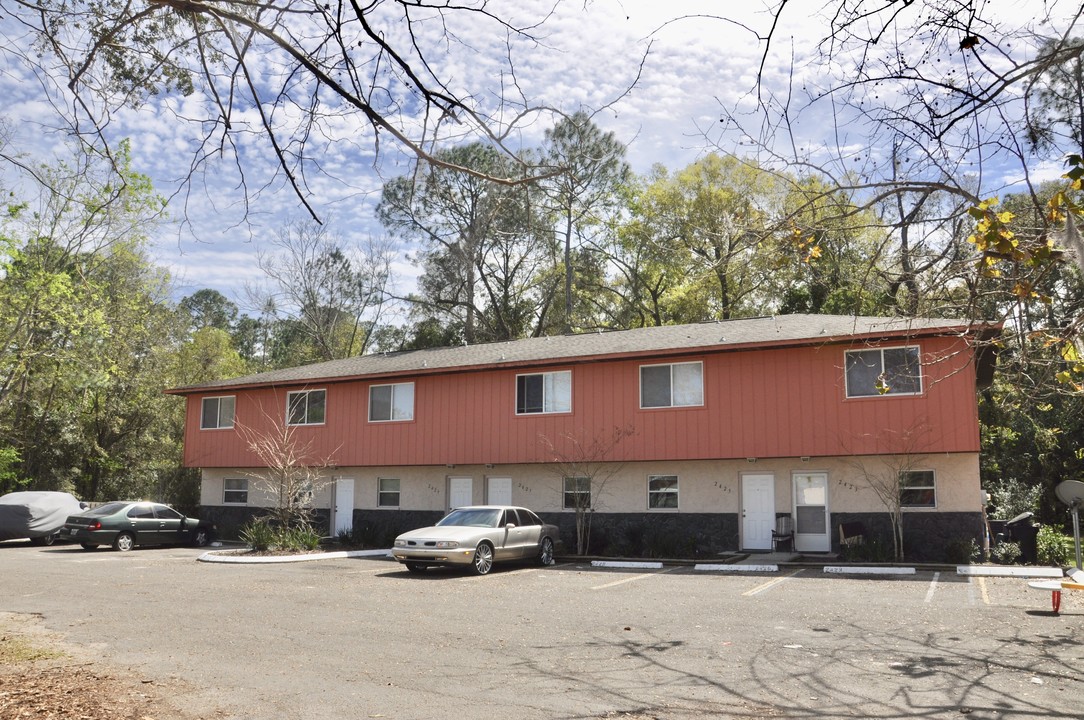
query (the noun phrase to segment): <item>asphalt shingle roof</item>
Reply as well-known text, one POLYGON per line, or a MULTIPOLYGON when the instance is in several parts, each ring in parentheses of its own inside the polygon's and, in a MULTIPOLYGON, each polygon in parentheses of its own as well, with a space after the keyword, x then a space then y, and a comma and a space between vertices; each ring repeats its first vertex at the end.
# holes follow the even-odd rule
POLYGON ((961 332, 968 329, 967 321, 938 319, 867 317, 822 315, 783 315, 768 317, 533 338, 512 341, 367 355, 283 369, 176 389, 171 392, 182 394, 216 388, 291 385, 358 378, 421 374, 481 367, 512 367, 570 362, 619 355, 635 356, 676 354, 691 351, 796 345, 882 337, 900 337, 961 332))

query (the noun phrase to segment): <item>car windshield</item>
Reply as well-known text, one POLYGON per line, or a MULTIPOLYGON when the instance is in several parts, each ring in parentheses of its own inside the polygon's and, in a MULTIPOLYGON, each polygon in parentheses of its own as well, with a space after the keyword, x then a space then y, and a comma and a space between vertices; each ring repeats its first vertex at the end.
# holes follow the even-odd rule
POLYGON ((126 507, 129 503, 119 502, 111 502, 97 507, 85 512, 84 515, 92 517, 102 517, 114 514, 126 507))
POLYGON ((488 528, 495 528, 501 514, 501 509, 485 508, 483 509, 458 509, 451 512, 437 523, 438 526, 464 526, 488 528))

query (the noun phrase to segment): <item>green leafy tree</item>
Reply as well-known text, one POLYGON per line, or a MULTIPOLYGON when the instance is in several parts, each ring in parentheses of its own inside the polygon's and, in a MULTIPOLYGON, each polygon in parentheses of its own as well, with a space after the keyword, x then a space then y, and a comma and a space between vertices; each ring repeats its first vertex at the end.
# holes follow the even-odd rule
POLYGON ((629 179, 631 171, 625 160, 626 148, 612 132, 603 132, 593 121, 589 114, 582 110, 560 120, 546 132, 541 154, 543 166, 551 168, 553 174, 542 182, 555 233, 563 248, 564 286, 564 330, 569 331, 579 323, 574 313, 573 280, 575 273, 573 248, 589 248, 592 234, 605 228, 604 218, 618 206, 620 189, 629 179))
MULTIPOLYGON (((602 301, 609 306, 608 316, 612 327, 620 328, 657 326, 685 321, 689 303, 682 302, 681 293, 686 276, 680 263, 674 263, 670 250, 656 239, 664 233, 661 227, 666 219, 651 210, 648 190, 654 180, 665 176, 666 170, 658 164, 646 177, 634 176, 622 189, 626 214, 616 219, 611 228, 602 236, 597 248, 612 269, 611 277, 601 290, 602 301)), ((693 317, 700 319, 699 313, 694 312, 693 317)))
POLYGON ((1046 151, 1053 150, 1084 155, 1084 61, 1080 49, 1084 44, 1084 38, 1075 38, 1048 39, 1041 43, 1037 53, 1038 57, 1060 58, 1049 64, 1029 88, 1031 104, 1028 119, 1028 139, 1037 150, 1046 151))
POLYGON ((0 495, 23 489, 27 484, 27 480, 20 475, 19 470, 21 460, 17 451, 10 447, 1 447, 0 452, 0 495))
POLYGON ((229 332, 238 321, 239 311, 238 306, 216 290, 206 288, 197 291, 193 294, 182 299, 179 305, 179 309, 191 317, 192 326, 196 331, 210 327, 229 332))
POLYGON ((4 228, 8 250, 0 280, 0 328, 6 350, 0 357, 0 445, 15 451, 13 471, 35 488, 72 490, 87 500, 162 496, 164 474, 175 474, 180 464, 180 405, 161 392, 173 379, 173 354, 184 328, 169 299, 168 280, 148 259, 144 250, 147 233, 162 212, 162 202, 145 178, 125 168, 122 183, 113 182, 113 160, 85 155, 68 164, 36 169, 35 176, 43 182, 40 196, 9 215, 4 228))
POLYGON ((776 268, 771 273, 772 295, 782 298, 776 312, 785 313, 878 315, 888 313, 891 294, 882 264, 885 260, 874 230, 880 224, 875 214, 857 207, 848 194, 821 176, 813 175, 793 180, 788 179, 782 220, 778 224, 776 268))
POLYGON ((216 327, 204 327, 193 333, 181 346, 176 353, 176 367, 172 374, 180 385, 192 385, 240 376, 248 373, 248 365, 235 348, 230 335, 223 330, 216 327))
MULTIPOLYGON (((424 270, 418 282, 418 293, 408 299, 418 321, 435 317, 459 329, 463 340, 469 343, 517 338, 530 334, 538 313, 540 290, 536 277, 547 256, 539 251, 527 185, 510 187, 439 167, 425 168, 418 166, 412 174, 385 183, 377 214, 386 229, 397 237, 421 247, 416 256, 424 270)), ((505 174, 514 171, 509 162, 493 145, 474 143, 438 152, 436 156, 449 165, 471 167, 486 175, 505 174)))
POLYGON ((684 280, 680 285, 668 281, 671 307, 670 316, 685 321, 739 317, 754 314, 771 303, 770 278, 774 271, 773 222, 779 218, 783 207, 783 187, 778 178, 751 162, 736 157, 711 154, 672 175, 664 169, 656 169, 650 184, 639 192, 634 205, 633 223, 641 223, 644 229, 639 231, 641 238, 656 243, 653 266, 657 269, 665 257, 684 280))

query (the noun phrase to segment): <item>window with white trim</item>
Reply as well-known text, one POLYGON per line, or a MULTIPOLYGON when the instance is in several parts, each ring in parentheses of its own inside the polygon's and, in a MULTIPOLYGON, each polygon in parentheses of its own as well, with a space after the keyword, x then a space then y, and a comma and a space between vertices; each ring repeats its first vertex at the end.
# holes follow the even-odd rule
POLYGON ((225 429, 234 427, 235 396, 222 396, 218 397, 206 397, 202 399, 201 416, 201 429, 225 429))
POLYGON ((901 471, 899 484, 900 488, 900 508, 936 508, 936 500, 935 475, 933 470, 923 470, 919 471, 901 471))
POLYGON ((678 509, 679 490, 678 479, 677 475, 657 475, 648 477, 648 509, 678 509))
POLYGON ((591 508, 591 479, 588 477, 565 477, 564 482, 563 505, 564 509, 574 509, 586 510, 591 508))
POLYGON ((396 478, 378 478, 378 507, 389 507, 396 508, 400 506, 400 490, 401 486, 400 479, 396 478))
POLYGON ((516 414, 564 413, 571 412, 571 371, 556 371, 543 373, 516 375, 516 414))
POLYGON ((289 425, 324 424, 326 415, 326 390, 312 390, 289 392, 287 396, 287 421, 289 425))
POLYGON ((241 478, 226 478, 223 482, 223 504, 247 504, 248 500, 248 480, 241 478))
POLYGON ((922 393, 920 350, 917 346, 878 348, 845 352, 846 397, 867 397, 883 395, 916 395, 922 393))
POLYGON ((704 403, 703 384, 703 366, 702 361, 670 364, 640 366, 640 377, 641 408, 657 408, 699 406, 704 403))
POLYGON ((369 387, 369 422, 402 421, 414 420, 414 383, 397 383, 399 384, 375 385, 369 387))

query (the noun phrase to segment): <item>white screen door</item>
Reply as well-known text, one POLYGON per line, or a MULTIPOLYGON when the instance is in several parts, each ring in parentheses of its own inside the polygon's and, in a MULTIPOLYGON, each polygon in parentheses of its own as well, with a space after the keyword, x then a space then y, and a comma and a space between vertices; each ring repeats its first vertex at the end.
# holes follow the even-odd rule
POLYGON ((352 524, 354 505, 354 478, 337 477, 333 491, 334 497, 332 503, 332 535, 336 536, 342 533, 350 533, 352 529, 352 524))
POLYGON ((775 520, 774 476, 770 474, 742 474, 742 548, 749 550, 769 550, 772 545, 772 532, 775 520))
POLYGON ((828 479, 826 473, 795 473, 793 477, 794 487, 795 529, 795 549, 799 551, 814 552, 828 552, 831 548, 828 515, 828 479))
POLYGON ((448 482, 449 486, 448 499, 449 497, 449 509, 473 505, 473 483, 471 477, 450 477, 448 482))
POLYGON ((499 477, 489 477, 488 482, 487 503, 493 505, 512 505, 512 482, 511 478, 499 477))

